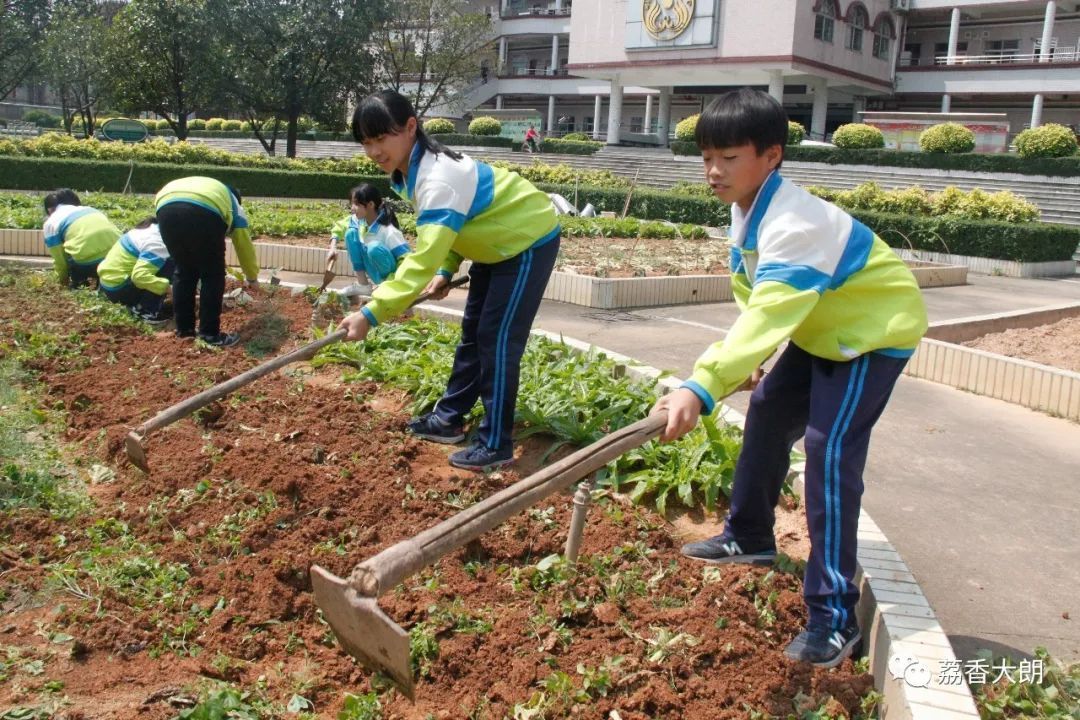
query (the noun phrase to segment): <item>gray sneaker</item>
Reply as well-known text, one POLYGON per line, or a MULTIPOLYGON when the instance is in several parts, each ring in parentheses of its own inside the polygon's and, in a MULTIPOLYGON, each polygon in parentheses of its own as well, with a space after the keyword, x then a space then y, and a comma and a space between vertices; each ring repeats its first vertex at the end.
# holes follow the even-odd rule
POLYGON ((686 544, 681 549, 682 555, 714 564, 729 563, 737 563, 757 565, 771 565, 776 557, 775 544, 757 543, 736 539, 725 533, 705 540, 686 544))

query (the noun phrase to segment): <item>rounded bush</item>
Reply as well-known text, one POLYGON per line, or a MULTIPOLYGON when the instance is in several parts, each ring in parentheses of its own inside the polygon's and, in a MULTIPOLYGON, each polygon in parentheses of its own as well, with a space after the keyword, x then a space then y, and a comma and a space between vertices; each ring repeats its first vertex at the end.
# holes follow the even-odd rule
POLYGON ((484 136, 498 136, 501 132, 501 122, 495 118, 484 116, 473 119, 470 123, 468 128, 469 134, 484 136))
POLYGON ((42 128, 58 128, 61 124, 61 118, 41 110, 29 110, 24 113, 22 118, 24 122, 32 123, 42 128))
POLYGON ((1025 130, 1018 135, 1015 142, 1018 154, 1022 157, 1041 158, 1048 158, 1067 157, 1077 153, 1078 145, 1076 136, 1070 128, 1059 124, 1049 123, 1036 128, 1025 130))
POLYGON ((222 130, 227 131, 240 131, 242 127, 242 122, 238 120, 227 120, 222 123, 222 130))
POLYGON ((298 132, 318 131, 318 124, 309 116, 300 116, 297 121, 298 132))
POLYGON ((920 134, 919 140, 921 151, 929 153, 967 153, 973 151, 975 147, 975 134, 972 130, 957 123, 944 123, 929 127, 920 134))
POLYGON ((160 130, 169 130, 170 126, 168 121, 163 119, 158 119, 154 124, 155 129, 160 130))
POLYGON ((202 131, 207 129, 207 121, 204 119, 193 119, 188 121, 187 126, 189 130, 198 130, 202 131))
POLYGON ((695 114, 684 119, 677 123, 675 131, 676 140, 687 141, 695 141, 695 136, 696 126, 700 115, 695 114))
POLYGON ((800 123, 788 120, 788 132, 787 145, 798 145, 806 138, 806 128, 800 123))
POLYGON ((244 132, 253 132, 253 127, 251 121, 242 121, 241 123, 240 130, 244 132))
POLYGON ((205 129, 209 131, 222 131, 225 119, 221 118, 212 118, 207 120, 205 125, 205 129))
POLYGON ((455 129, 455 125, 451 120, 443 118, 433 118, 426 120, 423 124, 423 131, 429 135, 433 135, 454 133, 455 129))
POLYGON ((568 133, 561 138, 563 140, 572 141, 587 142, 593 139, 586 134, 581 132, 572 132, 568 133))
POLYGON ((867 149, 884 148, 884 134, 877 128, 869 125, 858 123, 853 123, 840 126, 833 134, 833 143, 838 147, 848 149, 867 149))

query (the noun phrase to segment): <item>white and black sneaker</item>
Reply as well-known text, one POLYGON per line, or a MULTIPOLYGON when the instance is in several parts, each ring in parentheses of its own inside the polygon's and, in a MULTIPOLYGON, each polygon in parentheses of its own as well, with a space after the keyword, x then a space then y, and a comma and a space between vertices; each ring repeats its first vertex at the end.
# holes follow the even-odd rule
POLYGON ((758 565, 771 565, 776 557, 775 543, 754 542, 737 539, 725 533, 705 540, 686 544, 681 549, 682 555, 714 564, 727 563, 736 563, 758 565))
POLYGON ((829 668, 835 667, 852 654, 861 640, 861 634, 856 624, 852 624, 838 631, 824 626, 810 625, 793 640, 783 652, 788 659, 802 662, 806 662, 818 667, 829 668))

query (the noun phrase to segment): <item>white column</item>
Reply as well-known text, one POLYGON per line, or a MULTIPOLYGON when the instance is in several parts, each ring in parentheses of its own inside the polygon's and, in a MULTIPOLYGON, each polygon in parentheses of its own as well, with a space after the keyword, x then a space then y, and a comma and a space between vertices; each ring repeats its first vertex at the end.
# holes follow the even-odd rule
POLYGON ((594 140, 599 140, 600 136, 601 108, 602 98, 599 94, 594 97, 594 106, 593 125, 592 136, 594 140))
POLYGON ((612 145, 617 145, 620 140, 621 115, 623 102, 623 88, 617 75, 610 82, 608 126, 606 143, 612 145))
POLYGON ((503 98, 501 94, 497 94, 495 97, 495 101, 496 105, 495 109, 499 110, 503 109, 503 98))
POLYGON ((561 11, 563 7, 563 0, 556 0, 555 4, 555 8, 557 11, 561 11))
MULTIPOLYGON (((1056 4, 1054 0, 1048 0, 1045 12, 1039 58, 1039 62, 1050 62, 1051 43, 1054 27, 1056 4)), ((1037 127, 1033 122, 1032 127, 1037 127)), ((1039 103, 1041 107, 1041 99, 1039 103)))
POLYGON ((951 110, 951 96, 948 94, 944 94, 942 97, 941 108, 940 112, 945 113, 949 113, 951 110))
POLYGON ((955 63, 959 31, 960 17, 961 13, 959 8, 955 7, 951 11, 950 28, 947 53, 947 64, 951 65, 955 63))
POLYGON ((652 95, 646 95, 646 99, 643 128, 643 133, 649 134, 651 130, 652 110, 652 95))
POLYGON ((499 37, 499 65, 497 74, 505 74, 507 69, 506 67, 507 61, 508 41, 506 36, 499 37))
POLYGON ((508 8, 509 0, 501 0, 500 5, 501 9, 500 12, 501 14, 505 14, 508 8))
POLYGON ((667 147, 670 128, 671 114, 671 101, 672 87, 662 87, 660 90, 657 135, 661 146, 667 147))
POLYGON ((555 95, 549 95, 548 100, 548 111, 546 132, 550 135, 555 129, 555 95))
POLYGON ((825 133, 828 104, 828 89, 826 80, 823 78, 812 78, 811 83, 814 92, 813 95, 812 116, 810 132, 812 138, 816 140, 823 140, 825 133))
POLYGON ((865 110, 866 104, 866 98, 857 95, 853 100, 852 122, 857 123, 861 121, 860 115, 865 110))
POLYGON ((1041 119, 1043 108, 1044 95, 1040 93, 1035 95, 1032 107, 1032 112, 1030 124, 1030 128, 1036 128, 1040 126, 1042 121, 1041 119))
POLYGON ((769 73, 769 86, 768 91, 769 95, 778 101, 783 106, 783 92, 784 88, 782 71, 778 70, 771 70, 769 73))
POLYGON ((552 38, 551 62, 550 66, 551 70, 550 75, 556 75, 557 73, 559 54, 559 37, 556 33, 552 38))

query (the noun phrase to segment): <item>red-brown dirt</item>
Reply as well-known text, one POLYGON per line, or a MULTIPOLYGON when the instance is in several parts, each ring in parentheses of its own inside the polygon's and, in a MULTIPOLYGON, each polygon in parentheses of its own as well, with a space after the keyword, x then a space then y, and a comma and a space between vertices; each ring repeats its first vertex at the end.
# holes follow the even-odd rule
MULTIPOLYGON (((344 576, 355 563, 439 521, 535 469, 544 441, 531 440, 515 470, 485 475, 456 471, 445 463, 448 450, 406 436, 403 394, 371 383, 342 383, 337 370, 296 367, 263 379, 200 414, 152 435, 146 445, 153 473, 146 476, 125 462, 122 440, 127 431, 162 408, 258 362, 238 348, 211 351, 163 334, 141 335, 132 330, 87 330, 85 314, 59 290, 27 296, 0 285, 0 355, 9 351, 15 325, 77 334, 79 354, 33 362, 46 394, 40 405, 66 409, 64 437, 70 459, 113 466, 115 479, 87 487, 94 508, 62 522, 37 509, 0 513, 1 644, 9 663, 0 666, 0 707, 55 705, 55 718, 172 718, 213 678, 245 689, 275 717, 295 694, 311 702, 317 717, 337 717, 345 694, 380 689, 384 718, 499 718, 513 716, 515 705, 541 709, 531 717, 625 718, 745 718, 750 708, 778 715, 824 703, 851 715, 873 681, 847 661, 834 671, 815 670, 784 660, 781 650, 806 620, 797 577, 756 567, 707 568, 681 557, 671 530, 657 514, 604 494, 590 512, 578 572, 537 569, 538 560, 561 551, 570 517, 569 496, 553 497, 413 578, 379 600, 386 612, 408 630, 421 621, 438 643, 437 655, 422 662, 414 705, 340 651, 314 604, 308 572, 314 562, 344 576), (155 562, 188 576, 179 582, 151 585, 142 569, 155 562), (611 677, 604 691, 582 696, 583 678, 606 664, 611 677)), ((288 321, 287 346, 309 340, 310 307, 303 298, 280 294, 224 313, 224 329, 249 333, 271 313, 288 321)))

